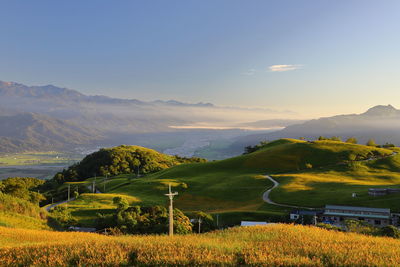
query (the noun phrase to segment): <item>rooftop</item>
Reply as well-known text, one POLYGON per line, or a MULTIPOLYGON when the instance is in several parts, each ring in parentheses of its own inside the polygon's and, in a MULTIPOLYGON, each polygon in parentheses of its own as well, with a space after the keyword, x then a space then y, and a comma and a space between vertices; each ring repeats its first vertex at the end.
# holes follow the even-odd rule
POLYGON ((267 225, 267 223, 265 222, 248 221, 241 221, 241 226, 248 226, 263 225, 267 225))
POLYGON ((386 213, 390 213, 390 209, 386 208, 379 208, 361 207, 348 206, 330 205, 326 205, 324 210, 329 209, 343 210, 350 211, 360 211, 377 212, 386 213))

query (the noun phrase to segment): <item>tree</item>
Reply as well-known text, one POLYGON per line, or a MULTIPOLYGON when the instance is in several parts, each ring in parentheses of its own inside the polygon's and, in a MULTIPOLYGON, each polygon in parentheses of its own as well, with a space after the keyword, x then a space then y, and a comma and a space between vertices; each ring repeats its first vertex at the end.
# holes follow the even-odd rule
MULTIPOLYGON (((121 232, 128 234, 162 234, 168 232, 168 217, 167 208, 160 206, 145 207, 135 206, 129 206, 124 198, 120 197, 116 197, 113 201, 117 206, 116 212, 112 215, 107 215, 99 214, 96 223, 98 229, 110 228, 114 227, 118 228, 121 232)), ((183 214, 180 210, 174 208, 174 232, 178 234, 184 234, 192 232, 192 225, 188 217, 183 214)))
POLYGON ((211 215, 201 211, 197 211, 199 212, 195 212, 192 217, 195 221, 195 225, 194 230, 195 228, 198 233, 198 229, 199 219, 201 222, 200 230, 203 234, 203 232, 207 232, 216 229, 216 228, 213 217, 211 215))
POLYGON ((359 143, 358 142, 358 140, 354 137, 350 137, 352 138, 348 138, 346 141, 346 143, 355 144, 359 143))
POLYGON ((34 178, 30 178, 14 177, 12 178, 8 178, 4 180, 0 181, 0 192, 22 199, 29 201, 35 204, 39 204, 40 201, 45 199, 43 195, 32 190, 37 190, 37 188, 44 183, 44 180, 34 178))
POLYGON ((116 206, 117 204, 117 210, 120 211, 126 210, 129 206, 129 202, 124 198, 119 196, 117 197, 115 197, 113 198, 113 202, 116 206))
POLYGON ((102 149, 98 151, 86 156, 82 161, 71 166, 69 168, 58 173, 54 176, 53 180, 58 182, 58 184, 64 183, 66 181, 81 181, 86 179, 92 177, 94 173, 104 176, 109 173, 114 176, 121 174, 143 174, 152 173, 184 163, 197 163, 206 162, 206 160, 197 157, 187 158, 176 156, 172 156, 160 153, 154 150, 136 146, 127 146, 124 145, 112 148, 102 149))
POLYGON ((357 154, 353 153, 350 153, 348 156, 348 160, 351 161, 355 161, 357 158, 357 154))
POLYGON ((61 206, 55 206, 51 211, 49 217, 51 225, 52 223, 55 227, 65 229, 70 226, 76 225, 77 224, 77 220, 72 216, 70 210, 65 207, 61 206))
POLYGON ((381 235, 396 238, 400 238, 400 230, 394 226, 393 225, 389 225, 380 229, 381 231, 381 235))
POLYGON ((330 140, 335 141, 342 142, 342 141, 341 137, 337 136, 334 136, 330 138, 330 140))
POLYGON ((375 139, 369 139, 369 141, 365 144, 368 146, 372 146, 376 147, 377 145, 375 141, 373 140, 375 139))

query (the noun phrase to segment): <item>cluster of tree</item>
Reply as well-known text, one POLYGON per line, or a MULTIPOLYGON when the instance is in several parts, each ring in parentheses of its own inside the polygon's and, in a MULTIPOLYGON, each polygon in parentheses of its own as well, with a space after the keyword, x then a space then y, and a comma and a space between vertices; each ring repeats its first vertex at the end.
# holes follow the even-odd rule
POLYGON ((342 142, 342 141, 341 137, 337 136, 335 136, 328 138, 330 137, 319 136, 318 140, 321 141, 327 140, 330 141, 335 141, 342 142))
POLYGON ((108 175, 113 176, 121 174, 127 174, 134 173, 138 175, 155 172, 177 165, 184 163, 205 162, 205 159, 197 158, 185 158, 177 156, 172 156, 156 152, 157 151, 136 146, 129 146, 124 145, 112 148, 104 148, 87 156, 81 161, 58 173, 54 176, 53 180, 59 184, 63 183, 66 181, 80 181, 95 176, 104 176, 108 175))
POLYGON ((394 226, 393 225, 389 225, 381 228, 372 226, 366 222, 358 220, 346 220, 345 223, 344 229, 340 227, 329 225, 331 224, 320 223, 316 225, 319 227, 324 228, 330 230, 342 231, 358 233, 367 235, 380 236, 386 236, 396 238, 400 238, 400 230, 394 226))
POLYGON ((64 230, 71 226, 73 226, 77 224, 77 220, 72 216, 71 211, 67 208, 63 206, 57 206, 53 208, 52 208, 48 217, 49 225, 58 230, 64 230))
MULTIPOLYGON (((366 143, 365 145, 370 146, 377 147, 390 148, 395 147, 395 145, 390 143, 386 143, 383 145, 378 145, 375 141, 374 139, 369 139, 366 143)), ((329 138, 329 137, 320 136, 318 139, 319 141, 324 140, 337 141, 342 142, 342 141, 341 137, 335 136, 329 138)), ((358 144, 358 140, 354 137, 350 137, 344 142, 348 143, 353 144, 358 144)))
MULTIPOLYGON (((162 234, 168 232, 168 213, 166 208, 161 206, 144 207, 138 206, 129 206, 127 199, 120 197, 115 197, 113 201, 118 206, 114 214, 98 214, 98 217, 96 221, 96 229, 112 228, 116 229, 125 234, 162 234)), ((192 224, 187 216, 185 216, 183 212, 177 209, 174 209, 174 232, 178 234, 186 234, 192 232, 192 224)))
POLYGON ((34 178, 30 178, 14 177, 12 178, 8 178, 4 180, 0 181, 0 192, 7 194, 14 197, 28 201, 35 204, 40 204, 38 203, 46 198, 40 193, 33 190, 35 190, 44 183, 44 180, 34 178))
POLYGON ((44 199, 43 195, 36 191, 37 187, 41 185, 44 181, 39 179, 33 178, 29 178, 13 177, 15 178, 10 178, 0 181, 0 211, 22 215, 23 215, 35 218, 45 219, 47 215, 45 211, 39 207, 39 202, 44 199))
POLYGON ((262 141, 258 144, 253 146, 246 146, 244 150, 244 153, 242 154, 247 154, 252 153, 259 150, 263 148, 270 143, 268 142, 270 141, 262 141))

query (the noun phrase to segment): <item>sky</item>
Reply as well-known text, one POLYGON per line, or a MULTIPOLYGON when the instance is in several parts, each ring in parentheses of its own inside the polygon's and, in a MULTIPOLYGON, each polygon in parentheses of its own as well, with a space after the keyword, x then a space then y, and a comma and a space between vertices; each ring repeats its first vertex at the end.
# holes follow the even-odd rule
POLYGON ((170 99, 193 103, 208 102, 224 106, 261 107, 279 110, 291 110, 306 116, 323 116, 347 113, 360 113, 372 106, 380 104, 391 104, 400 109, 400 1, 339 0, 335 1, 313 0, 240 1, 232 0, 180 0, 107 1, 101 0, 71 0, 65 1, 43 0, 39 1, 1 0, 0 5, 0 80, 17 82, 29 85, 44 85, 49 84, 75 89, 86 94, 145 100, 170 99))

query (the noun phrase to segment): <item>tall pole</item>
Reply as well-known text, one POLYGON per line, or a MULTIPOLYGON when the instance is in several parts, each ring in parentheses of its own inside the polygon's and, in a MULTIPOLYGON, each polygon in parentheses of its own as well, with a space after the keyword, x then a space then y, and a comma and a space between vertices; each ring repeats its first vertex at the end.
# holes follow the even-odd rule
POLYGON ((68 184, 68 201, 70 201, 70 184, 68 184))
POLYGON ((198 232, 200 235, 201 231, 201 226, 202 220, 200 217, 198 220, 199 225, 198 228, 198 232))
POLYGON ((93 188, 93 193, 97 192, 96 191, 95 189, 96 181, 96 172, 94 175, 93 188))
POLYGON ((105 178, 103 182, 103 193, 105 193, 106 187, 106 182, 108 173, 107 173, 105 178))
POLYGON ((169 197, 170 202, 169 207, 169 236, 173 236, 173 197, 176 195, 178 195, 178 192, 176 192, 172 193, 171 188, 171 184, 169 184, 169 193, 164 195, 169 197))

